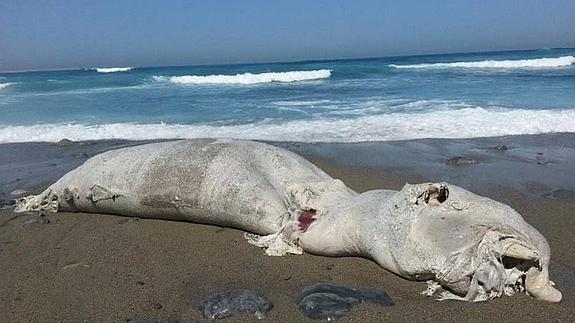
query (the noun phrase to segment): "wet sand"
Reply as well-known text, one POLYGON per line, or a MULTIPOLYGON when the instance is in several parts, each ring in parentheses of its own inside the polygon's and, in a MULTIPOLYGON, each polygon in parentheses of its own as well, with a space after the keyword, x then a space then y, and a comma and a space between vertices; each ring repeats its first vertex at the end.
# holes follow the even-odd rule
MULTIPOLYGON (((261 249, 247 243, 239 230, 206 225, 95 214, 63 213, 41 217, 31 214, 15 214, 6 205, 0 212, 0 322, 90 321, 123 321, 132 319, 196 321, 201 319, 199 304, 209 294, 233 288, 248 288, 264 293, 274 304, 267 321, 306 321, 294 302, 303 287, 320 282, 331 282, 353 287, 382 288, 394 299, 396 306, 358 305, 342 321, 477 321, 494 320, 517 321, 575 321, 575 255, 574 251, 575 212, 575 134, 559 134, 464 140, 424 140, 400 142, 355 144, 277 144, 301 154, 357 191, 379 188, 399 189, 406 182, 447 181, 511 205, 547 237, 552 251, 551 275, 565 298, 560 304, 548 304, 524 295, 516 295, 478 304, 451 301, 441 302, 418 294, 427 287, 425 282, 410 282, 385 271, 370 260, 359 258, 332 258, 309 255, 278 257, 267 257, 261 249), (448 166, 447 160, 458 156, 473 159, 476 163, 448 166), (503 144, 508 149, 495 149, 503 144)), ((37 192, 86 159, 101 151, 139 143, 120 141, 101 141, 61 145, 42 143, 0 145, 0 201, 8 205, 14 190, 37 192)), ((225 321, 254 321, 252 316, 239 316, 225 321)))

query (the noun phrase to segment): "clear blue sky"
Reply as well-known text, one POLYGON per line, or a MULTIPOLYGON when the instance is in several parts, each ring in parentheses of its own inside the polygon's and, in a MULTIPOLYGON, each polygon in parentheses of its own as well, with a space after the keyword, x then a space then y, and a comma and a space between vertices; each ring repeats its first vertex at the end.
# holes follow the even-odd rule
POLYGON ((0 0, 0 70, 50 69, 101 66, 143 66, 234 63, 362 57, 511 49, 559 47, 575 47, 575 0, 423 0, 419 1, 309 0, 227 0, 152 1, 138 0, 80 0, 58 1, 0 0))

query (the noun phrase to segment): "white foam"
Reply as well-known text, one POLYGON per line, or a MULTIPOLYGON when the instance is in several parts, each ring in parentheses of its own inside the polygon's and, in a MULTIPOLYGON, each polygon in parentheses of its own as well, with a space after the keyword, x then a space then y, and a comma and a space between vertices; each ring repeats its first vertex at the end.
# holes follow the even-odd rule
POLYGON ((95 70, 100 73, 108 73, 121 72, 125 72, 129 71, 133 69, 133 67, 110 67, 108 68, 94 68, 91 70, 95 70))
POLYGON ((483 68, 487 69, 492 68, 502 68, 506 69, 521 68, 548 68, 563 67, 575 64, 575 56, 561 56, 563 57, 551 58, 528 59, 520 60, 488 60, 472 62, 435 63, 429 64, 399 65, 391 64, 388 66, 400 69, 434 68, 483 68))
POLYGON ((293 101, 278 101, 272 102, 273 105, 280 106, 312 106, 330 104, 336 103, 335 101, 327 100, 313 100, 309 101, 303 100, 300 101, 297 100, 293 101))
POLYGON ((85 88, 83 89, 67 90, 48 92, 32 92, 22 93, 17 95, 13 95, 13 97, 20 97, 24 98, 29 97, 49 97, 56 96, 77 95, 81 95, 103 93, 122 91, 139 90, 148 89, 153 87, 153 84, 144 83, 144 84, 128 86, 104 87, 85 88))
POLYGON ((13 84, 16 84, 12 82, 7 82, 9 83, 0 83, 0 90, 1 90, 13 84))
POLYGON ((159 81, 168 81, 172 83, 179 84, 197 85, 204 84, 240 84, 245 85, 278 82, 294 82, 329 78, 331 75, 331 70, 325 69, 320 70, 302 71, 278 72, 272 72, 256 74, 248 73, 232 75, 210 75, 204 76, 196 75, 174 76, 169 77, 161 76, 153 76, 154 80, 159 81))
POLYGON ((424 138, 464 138, 546 133, 553 132, 575 132, 575 110, 522 110, 488 109, 476 107, 456 110, 421 113, 399 113, 342 119, 328 119, 302 120, 279 123, 268 121, 251 124, 222 126, 210 125, 152 124, 119 123, 96 125, 66 124, 52 124, 25 126, 0 126, 0 143, 15 142, 33 142, 42 141, 55 142, 65 138, 73 140, 122 139, 134 140, 168 138, 234 138, 282 141, 319 142, 353 142, 402 140, 424 138))

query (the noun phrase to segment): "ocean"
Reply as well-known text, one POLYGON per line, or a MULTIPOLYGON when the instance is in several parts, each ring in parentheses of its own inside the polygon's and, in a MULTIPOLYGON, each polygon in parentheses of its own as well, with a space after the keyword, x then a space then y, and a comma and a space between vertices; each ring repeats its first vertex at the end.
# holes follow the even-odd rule
POLYGON ((305 142, 355 142, 401 140, 424 138, 466 138, 558 132, 575 132, 575 49, 542 49, 538 50, 438 55, 235 65, 166 67, 100 67, 61 71, 6 73, 0 74, 0 143, 72 140, 186 138, 212 137, 305 142))

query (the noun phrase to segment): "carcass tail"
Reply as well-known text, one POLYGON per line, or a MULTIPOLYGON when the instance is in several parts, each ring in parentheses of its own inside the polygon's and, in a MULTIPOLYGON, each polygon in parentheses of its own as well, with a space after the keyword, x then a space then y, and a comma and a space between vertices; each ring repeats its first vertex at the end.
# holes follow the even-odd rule
POLYGON ((38 195, 32 195, 21 198, 17 200, 16 206, 14 212, 20 213, 21 212, 58 212, 59 205, 58 196, 53 193, 51 189, 48 189, 42 193, 38 195))

